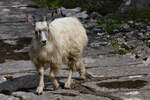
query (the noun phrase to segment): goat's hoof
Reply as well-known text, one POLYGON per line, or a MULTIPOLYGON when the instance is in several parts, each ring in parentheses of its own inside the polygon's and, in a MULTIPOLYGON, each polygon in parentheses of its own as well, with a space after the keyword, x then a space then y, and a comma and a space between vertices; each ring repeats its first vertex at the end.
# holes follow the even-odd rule
POLYGON ((56 84, 54 84, 54 86, 53 90, 56 90, 60 88, 58 87, 60 87, 58 83, 56 84))
POLYGON ((70 83, 66 82, 64 86, 65 89, 70 89, 71 87, 70 88, 70 83))
POLYGON ((55 84, 55 88, 58 89, 59 88, 59 84, 57 84, 59 83, 55 84))
POLYGON ((85 75, 81 75, 80 78, 80 79, 85 80, 86 78, 86 76, 85 75))
POLYGON ((38 95, 42 95, 43 93, 43 87, 38 87, 36 90, 36 94, 38 95))
POLYGON ((58 88, 54 87, 53 90, 54 91, 62 88, 58 87, 56 87, 58 88))

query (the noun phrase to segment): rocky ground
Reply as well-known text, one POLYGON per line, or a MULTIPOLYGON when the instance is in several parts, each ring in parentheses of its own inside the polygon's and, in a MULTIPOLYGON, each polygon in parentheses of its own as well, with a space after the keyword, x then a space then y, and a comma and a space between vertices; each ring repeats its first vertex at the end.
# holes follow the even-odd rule
POLYGON ((108 34, 105 29, 97 24, 97 19, 101 19, 102 16, 94 12, 91 14, 87 14, 85 11, 81 12, 80 8, 70 9, 61 8, 66 16, 75 16, 79 18, 86 28, 89 39, 89 43, 87 47, 84 52, 84 61, 88 73, 86 81, 79 80, 78 73, 73 73, 73 83, 71 89, 64 89, 63 86, 67 76, 68 76, 68 72, 66 66, 63 64, 61 72, 57 78, 61 84, 61 88, 57 90, 52 90, 51 82, 48 77, 48 69, 45 73, 45 87, 43 95, 38 96, 34 92, 37 86, 39 78, 32 64, 29 59, 28 54, 28 50, 31 40, 33 28, 31 25, 26 22, 26 15, 35 15, 38 19, 38 17, 46 15, 48 11, 39 7, 29 0, 0 0, 0 48, 1 46, 0 53, 0 100, 50 100, 48 99, 57 100, 149 100, 150 96, 150 77, 149 56, 149 45, 150 23, 136 22, 131 20, 126 23, 120 25, 113 30, 113 34, 108 34), (121 51, 125 49, 131 52, 121 51))

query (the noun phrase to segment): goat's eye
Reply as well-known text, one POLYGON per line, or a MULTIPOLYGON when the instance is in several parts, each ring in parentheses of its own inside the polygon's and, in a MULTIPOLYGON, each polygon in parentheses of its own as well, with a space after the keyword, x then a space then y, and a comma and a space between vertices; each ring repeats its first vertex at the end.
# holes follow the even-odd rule
POLYGON ((35 31, 35 35, 39 34, 37 33, 39 32, 35 31))
POLYGON ((38 40, 38 31, 35 31, 35 36, 38 40))

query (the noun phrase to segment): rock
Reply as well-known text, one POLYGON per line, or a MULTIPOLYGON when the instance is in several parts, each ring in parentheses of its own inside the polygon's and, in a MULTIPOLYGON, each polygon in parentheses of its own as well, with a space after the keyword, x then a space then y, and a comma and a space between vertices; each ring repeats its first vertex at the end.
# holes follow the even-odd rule
POLYGON ((144 38, 144 34, 142 33, 138 33, 139 38, 138 36, 139 39, 143 39, 144 38))
POLYGON ((102 42, 94 42, 89 45, 93 48, 96 48, 102 46, 104 46, 108 44, 109 43, 104 41, 102 42))
POLYGON ((113 32, 115 33, 119 33, 121 31, 118 29, 114 29, 113 32))
POLYGON ((99 33, 103 31, 99 28, 96 28, 96 26, 93 30, 94 33, 99 33))
POLYGON ((134 30, 135 28, 136 30, 141 32, 141 29, 144 30, 142 29, 146 30, 146 28, 145 24, 144 24, 141 22, 136 22, 133 26, 134 30))
MULTIPOLYGON (((36 94, 32 93, 31 91, 31 93, 21 92, 15 92, 11 95, 14 95, 18 97, 21 97, 22 99, 23 100, 36 100, 37 98, 36 94)), ((44 100, 45 100, 45 99, 44 98, 44 100)))
POLYGON ((29 52, 29 49, 31 48, 27 47, 22 48, 24 49, 18 50, 14 50, 15 53, 25 53, 29 52))
POLYGON ((0 100, 20 100, 20 99, 13 96, 9 96, 1 94, 0 95, 0 100))
POLYGON ((99 19, 103 16, 101 15, 100 14, 96 12, 92 12, 90 15, 90 18, 95 19, 99 19))
POLYGON ((60 9, 65 16, 72 16, 77 13, 80 12, 81 8, 78 7, 73 9, 67 9, 63 7, 61 8, 60 9))
POLYGON ((102 32, 104 33, 97 33, 98 36, 102 36, 106 34, 107 33, 102 32))
POLYGON ((134 21, 130 20, 127 22, 130 24, 134 24, 134 21))
POLYGON ((60 9, 63 13, 64 14, 68 14, 66 13, 72 12, 76 13, 80 12, 81 8, 79 7, 77 7, 73 9, 67 9, 63 7, 60 8, 60 9))
POLYGON ((27 61, 21 60, 17 61, 13 60, 6 60, 6 62, 4 63, 0 63, 0 71, 1 73, 10 72, 11 73, 12 72, 16 72, 17 71, 18 72, 20 70, 27 70, 34 69, 34 67, 31 61, 27 61))
POLYGON ((122 30, 125 31, 129 30, 130 26, 129 25, 125 23, 126 24, 122 24, 118 27, 122 30))
POLYGON ((150 26, 146 26, 146 30, 149 31, 150 31, 150 26))
POLYGON ((21 78, 21 76, 17 78, 15 78, 11 80, 5 81, 0 84, 0 92, 4 93, 3 92, 3 91, 7 91, 11 93, 12 92, 22 89, 22 91, 28 90, 28 89, 32 88, 36 88, 38 84, 38 82, 39 80, 37 75, 28 75, 26 76, 22 76, 21 78), (25 83, 27 84, 24 84, 25 83))
POLYGON ((2 42, 12 45, 16 45, 17 43, 17 41, 13 40, 5 40, 2 42))
POLYGON ((83 12, 75 14, 74 16, 81 19, 85 19, 89 17, 88 16, 87 11, 83 11, 83 12))
POLYGON ((90 20, 86 23, 84 25, 86 29, 93 29, 97 24, 97 20, 92 19, 88 19, 90 20))
POLYGON ((44 94, 38 96, 32 93, 20 92, 16 92, 12 94, 15 95, 19 97, 21 96, 23 100, 51 100, 49 99, 54 100, 94 100, 92 99, 97 100, 111 100, 105 97, 96 96, 88 94, 79 94, 77 91, 77 94, 74 90, 74 92, 70 90, 67 91, 65 90, 58 91, 60 90, 57 91, 49 91, 48 93, 44 93, 44 94))
POLYGON ((64 15, 70 17, 68 16, 72 16, 82 19, 86 19, 88 16, 87 11, 80 12, 81 8, 78 7, 73 9, 67 9, 62 7, 61 9, 60 7, 60 9, 64 15))

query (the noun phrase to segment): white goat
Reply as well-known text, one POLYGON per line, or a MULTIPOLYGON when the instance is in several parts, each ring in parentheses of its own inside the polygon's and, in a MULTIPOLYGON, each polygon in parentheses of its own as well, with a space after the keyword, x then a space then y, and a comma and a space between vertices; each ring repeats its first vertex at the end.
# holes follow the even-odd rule
MULTIPOLYGON (((36 91, 38 93, 36 94, 41 94, 43 92, 44 84, 44 65, 46 64, 50 64, 50 71, 49 76, 54 86, 54 88, 58 88, 60 86, 55 78, 58 73, 62 63, 67 64, 69 68, 69 73, 67 81, 64 87, 66 88, 70 88, 72 75, 72 72, 76 70, 79 71, 81 79, 85 79, 86 70, 85 69, 83 62, 82 55, 84 47, 87 45, 88 39, 86 33, 86 31, 83 26, 79 21, 79 20, 73 17, 63 17, 65 18, 60 18, 56 19, 53 21, 52 22, 44 21, 35 22, 34 24, 35 28, 34 36, 32 42, 31 48, 29 54, 31 59, 35 66, 37 70, 40 74, 40 81, 36 91)), ((33 23, 31 20, 29 21, 32 23, 33 23)))

